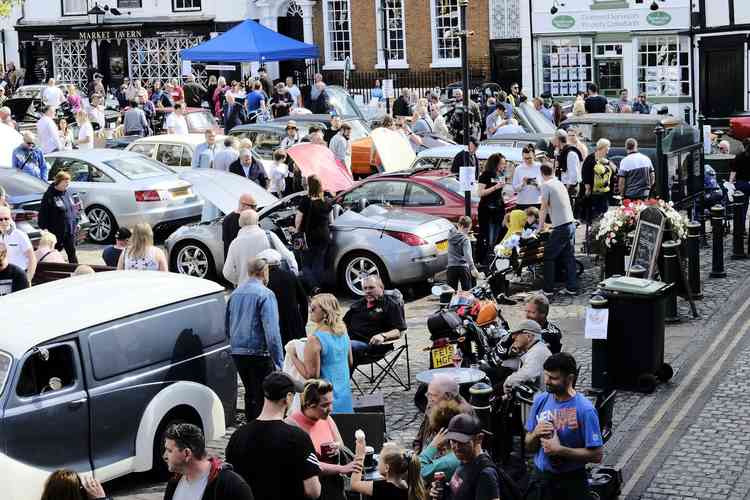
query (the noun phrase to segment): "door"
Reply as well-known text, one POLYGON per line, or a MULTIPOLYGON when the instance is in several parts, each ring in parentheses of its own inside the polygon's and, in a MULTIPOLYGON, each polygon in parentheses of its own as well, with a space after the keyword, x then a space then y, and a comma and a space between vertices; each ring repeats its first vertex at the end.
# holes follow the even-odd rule
MULTIPOLYGON (((286 16, 278 18, 278 33, 287 36, 296 40, 304 42, 304 35, 303 20, 301 14, 293 11, 291 6, 290 11, 286 16)), ((279 76, 282 80, 288 76, 292 76, 297 83, 305 76, 306 66, 304 58, 295 60, 283 61, 279 62, 279 76)))
POLYGON ((522 61, 521 40, 514 41, 502 40, 491 40, 490 43, 492 76, 492 80, 500 85, 504 89, 508 91, 513 83, 520 83, 522 80, 522 61))
POLYGON ((743 53, 744 42, 742 38, 730 37, 723 37, 719 40, 711 41, 702 40, 700 47, 700 83, 701 111, 708 118, 728 118, 732 113, 744 110, 744 91, 743 76, 745 71, 743 53))
POLYGON ((21 367, 11 388, 5 409, 3 424, 8 456, 36 468, 48 469, 67 468, 79 472, 91 471, 90 454, 89 401, 83 378, 78 348, 75 340, 46 346, 38 351, 29 351, 20 362, 21 367))
POLYGON ((618 97, 620 91, 623 87, 623 66, 622 59, 596 59, 596 79, 598 83, 601 95, 608 97, 618 97))

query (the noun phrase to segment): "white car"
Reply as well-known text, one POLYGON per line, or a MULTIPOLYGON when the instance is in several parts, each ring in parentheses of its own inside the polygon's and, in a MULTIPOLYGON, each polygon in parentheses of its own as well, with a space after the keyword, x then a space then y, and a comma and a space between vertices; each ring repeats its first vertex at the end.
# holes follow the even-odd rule
MULTIPOLYGON (((125 150, 141 154, 161 162, 170 167, 191 167, 193 156, 198 145, 205 143, 205 134, 199 134, 177 135, 171 134, 149 136, 137 139, 128 145, 125 150)), ((217 151, 224 148, 225 135, 216 135, 216 142, 217 151)))

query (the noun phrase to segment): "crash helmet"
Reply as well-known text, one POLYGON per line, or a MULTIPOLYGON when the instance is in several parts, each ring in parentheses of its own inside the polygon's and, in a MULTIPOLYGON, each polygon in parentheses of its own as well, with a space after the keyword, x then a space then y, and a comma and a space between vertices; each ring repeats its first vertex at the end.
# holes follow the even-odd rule
POLYGON ((494 322, 497 318, 497 310, 495 304, 491 301, 482 301, 478 312, 476 316, 476 322, 478 326, 483 327, 488 325, 494 322))

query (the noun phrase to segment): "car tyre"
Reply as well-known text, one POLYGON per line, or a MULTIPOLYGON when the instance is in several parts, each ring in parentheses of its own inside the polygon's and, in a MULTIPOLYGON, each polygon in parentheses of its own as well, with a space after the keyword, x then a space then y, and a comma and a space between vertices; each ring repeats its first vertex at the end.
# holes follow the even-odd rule
POLYGON ((99 244, 104 244, 112 242, 118 229, 117 223, 111 212, 105 207, 99 205, 95 205, 86 209, 86 214, 90 221, 90 225, 88 235, 92 242, 99 244))
POLYGON ((197 241, 186 241, 178 244, 171 252, 170 265, 170 270, 173 272, 215 281, 217 280, 217 276, 214 259, 210 251, 204 244, 197 241))
POLYGON ((368 252, 359 251, 353 252, 345 257, 339 268, 339 273, 341 286, 350 294, 356 298, 361 298, 364 294, 362 287, 362 282, 366 276, 379 276, 383 282, 386 289, 390 284, 385 266, 377 256, 368 252))

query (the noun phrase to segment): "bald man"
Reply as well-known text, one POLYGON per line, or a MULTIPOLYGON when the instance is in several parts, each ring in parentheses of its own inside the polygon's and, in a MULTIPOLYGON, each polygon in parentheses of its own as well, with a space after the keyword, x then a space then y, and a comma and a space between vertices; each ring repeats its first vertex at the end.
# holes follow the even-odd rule
POLYGON ((428 385, 426 394, 427 400, 427 404, 423 421, 421 424, 413 444, 414 451, 419 454, 423 449, 427 447, 433 438, 435 433, 431 431, 429 423, 429 415, 432 408, 438 403, 443 400, 456 400, 461 406, 464 413, 470 414, 474 415, 474 408, 459 394, 460 388, 456 379, 446 374, 438 374, 433 377, 428 385))
POLYGON ((224 217, 222 224, 222 237, 224 245, 224 257, 226 258, 231 242, 236 238, 240 228, 239 220, 241 212, 248 209, 257 210, 257 206, 256 201, 253 195, 249 193, 245 193, 240 196, 237 209, 224 217))
POLYGON ((22 171, 45 182, 50 181, 47 177, 48 173, 48 167, 41 150, 36 144, 36 136, 30 131, 25 131, 22 135, 23 141, 19 146, 15 148, 12 154, 12 167, 22 171))

